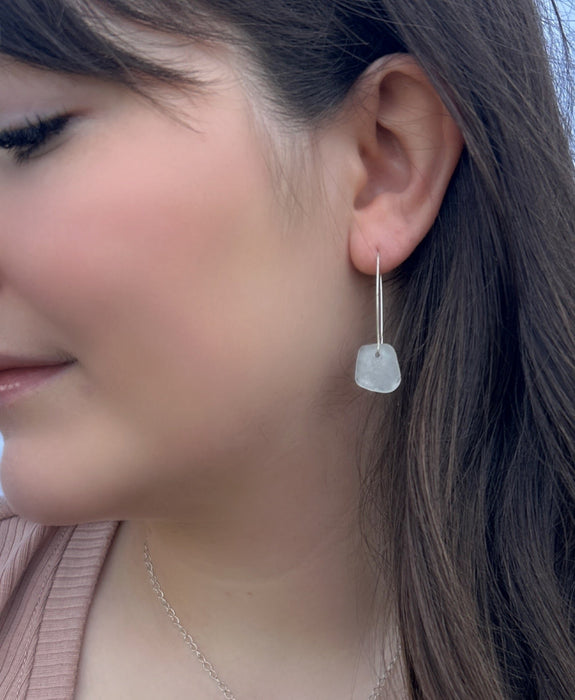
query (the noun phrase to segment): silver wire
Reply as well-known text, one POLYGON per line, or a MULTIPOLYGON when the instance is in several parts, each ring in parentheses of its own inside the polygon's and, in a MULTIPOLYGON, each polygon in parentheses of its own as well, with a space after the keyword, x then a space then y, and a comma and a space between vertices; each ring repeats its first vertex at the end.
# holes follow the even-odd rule
POLYGON ((380 272, 380 257, 378 251, 377 256, 376 289, 376 316, 377 338, 377 351, 376 356, 379 356, 381 346, 383 342, 383 302, 382 304, 383 291, 382 280, 380 272))

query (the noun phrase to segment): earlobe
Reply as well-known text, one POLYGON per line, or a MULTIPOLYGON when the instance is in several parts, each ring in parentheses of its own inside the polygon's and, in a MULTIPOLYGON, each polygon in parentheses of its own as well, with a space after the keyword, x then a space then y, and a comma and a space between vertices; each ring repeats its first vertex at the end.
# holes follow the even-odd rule
POLYGON ((358 84, 357 140, 363 171, 356 184, 353 219, 350 232, 350 255, 355 268, 367 274, 374 274, 377 255, 379 251, 382 272, 388 272, 402 263, 414 250, 430 229, 438 213, 450 180, 461 155, 463 141, 460 131, 435 90, 415 60, 409 56, 397 55, 383 60, 369 69, 358 84))

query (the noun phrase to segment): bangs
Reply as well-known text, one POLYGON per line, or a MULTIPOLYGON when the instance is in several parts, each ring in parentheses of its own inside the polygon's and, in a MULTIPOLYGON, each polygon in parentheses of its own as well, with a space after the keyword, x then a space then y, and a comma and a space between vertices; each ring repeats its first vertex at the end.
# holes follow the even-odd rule
POLYGON ((97 78, 122 84, 149 98, 152 88, 167 84, 177 88, 191 88, 203 92, 210 86, 188 65, 171 61, 163 55, 156 60, 154 50, 164 37, 177 38, 184 43, 233 47, 251 70, 249 79, 276 114, 299 125, 318 124, 336 112, 355 81, 367 66, 381 56, 407 51, 396 26, 378 0, 357 0, 357 7, 348 0, 317 1, 305 0, 0 0, 0 54, 32 66, 57 72, 97 78), (377 11, 368 9, 377 1, 377 11))
MULTIPOLYGON (((58 72, 92 77, 118 82, 140 92, 143 83, 194 84, 198 82, 186 72, 154 61, 139 52, 118 28, 127 21, 146 29, 166 30, 175 33, 175 25, 165 19, 160 22, 156 12, 136 11, 121 0, 98 2, 91 0, 0 0, 0 54, 32 66, 58 72)), ((160 4, 166 6, 174 4, 168 1, 160 4)))

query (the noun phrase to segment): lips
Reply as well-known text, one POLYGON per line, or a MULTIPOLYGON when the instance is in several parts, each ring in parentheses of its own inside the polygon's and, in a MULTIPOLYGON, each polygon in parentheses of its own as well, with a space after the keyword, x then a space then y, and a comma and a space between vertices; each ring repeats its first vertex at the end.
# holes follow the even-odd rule
POLYGON ((69 367, 74 362, 55 363, 40 365, 30 365, 28 360, 12 358, 9 359, 5 356, 0 356, 0 407, 12 402, 48 381, 69 367), (6 366, 10 361, 11 365, 6 366))
POLYGON ((71 357, 55 358, 32 357, 4 354, 0 353, 0 372, 14 369, 29 368, 41 368, 67 364, 75 359, 71 357))
POLYGON ((3 387, 7 388, 13 385, 23 382, 32 377, 40 377, 53 372, 64 365, 51 365, 53 366, 29 367, 25 367, 2 370, 0 370, 0 391, 2 391, 3 387))

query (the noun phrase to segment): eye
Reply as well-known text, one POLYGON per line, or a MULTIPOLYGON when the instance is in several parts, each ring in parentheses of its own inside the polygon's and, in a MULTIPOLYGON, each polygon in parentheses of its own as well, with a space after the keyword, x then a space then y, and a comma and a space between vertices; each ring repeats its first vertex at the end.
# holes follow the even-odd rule
POLYGON ((16 163, 23 164, 38 152, 54 138, 63 132, 71 119, 71 115, 59 115, 44 119, 39 117, 32 121, 27 121, 23 126, 7 129, 0 131, 0 148, 13 153, 16 163))

